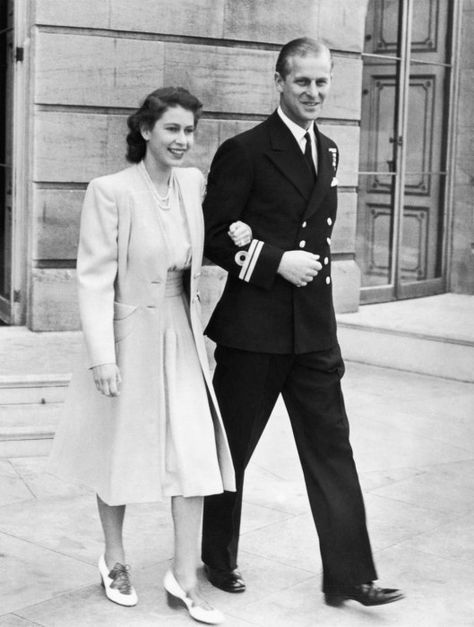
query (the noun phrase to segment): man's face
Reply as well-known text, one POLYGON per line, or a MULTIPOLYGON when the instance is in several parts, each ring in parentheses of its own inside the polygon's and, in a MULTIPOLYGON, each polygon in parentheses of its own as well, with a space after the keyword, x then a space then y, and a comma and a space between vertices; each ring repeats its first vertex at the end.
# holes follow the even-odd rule
POLYGON ((313 120, 320 115, 322 105, 330 89, 332 77, 330 53, 324 52, 318 55, 310 54, 303 56, 292 56, 288 58, 289 73, 283 78, 277 71, 275 75, 275 81, 277 89, 280 93, 280 105, 283 111, 290 119, 303 128, 308 128, 313 120))

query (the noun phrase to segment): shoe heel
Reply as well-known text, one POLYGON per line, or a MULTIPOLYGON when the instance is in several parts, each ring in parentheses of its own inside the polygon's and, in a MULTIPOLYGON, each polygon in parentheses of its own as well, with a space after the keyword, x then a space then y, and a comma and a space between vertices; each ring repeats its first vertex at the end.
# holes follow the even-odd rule
POLYGON ((184 604, 182 600, 175 596, 170 593, 170 592, 166 591, 167 603, 169 607, 174 609, 183 607, 184 604))
POLYGON ((346 598, 342 595, 335 593, 326 593, 325 596, 325 602, 328 606, 335 607, 340 607, 343 603, 346 598))

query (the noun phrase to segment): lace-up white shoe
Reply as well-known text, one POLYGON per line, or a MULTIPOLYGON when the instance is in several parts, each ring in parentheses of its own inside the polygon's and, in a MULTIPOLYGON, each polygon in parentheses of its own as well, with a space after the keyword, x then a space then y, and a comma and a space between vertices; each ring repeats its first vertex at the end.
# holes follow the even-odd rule
POLYGON ((123 565, 117 562, 110 572, 105 561, 104 554, 99 559, 98 565, 102 586, 104 587, 105 593, 108 599, 120 605, 129 607, 137 605, 138 600, 136 592, 131 583, 130 576, 130 567, 127 565, 123 565))

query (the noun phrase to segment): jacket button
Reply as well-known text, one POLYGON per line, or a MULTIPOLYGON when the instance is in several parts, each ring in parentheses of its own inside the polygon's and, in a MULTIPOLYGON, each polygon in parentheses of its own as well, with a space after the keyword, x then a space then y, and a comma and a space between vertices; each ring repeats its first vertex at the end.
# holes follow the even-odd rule
POLYGON ((327 223, 330 227, 332 224, 332 220, 329 216, 327 219, 327 223))
POLYGON ((328 275, 328 277, 326 277, 326 284, 330 285, 329 284, 331 283, 331 279, 328 275))
POLYGON ((331 243, 331 239, 328 237, 326 240, 328 245, 332 244, 331 243))
POLYGON ((301 226, 303 227, 301 228, 306 228, 307 224, 307 221, 304 221, 301 226))
POLYGON ((299 243, 299 247, 302 248, 304 248, 306 246, 306 242, 305 240, 301 240, 299 243))
POLYGON ((327 265, 329 261, 328 257, 325 257, 324 260, 324 265, 327 265))

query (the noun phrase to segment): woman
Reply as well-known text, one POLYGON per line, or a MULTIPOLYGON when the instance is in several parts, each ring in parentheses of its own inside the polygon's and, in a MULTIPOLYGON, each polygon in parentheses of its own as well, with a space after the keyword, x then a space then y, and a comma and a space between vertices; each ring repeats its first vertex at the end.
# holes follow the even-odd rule
MULTIPOLYGON (((183 88, 161 88, 148 95, 141 107, 128 118, 127 159, 134 165, 115 174, 94 179, 87 188, 82 214, 77 269, 80 314, 88 357, 88 365, 73 376, 65 407, 67 416, 56 435, 50 468, 65 479, 88 485, 97 491, 98 508, 105 538, 105 551, 98 564, 106 595, 112 601, 130 607, 138 602, 125 558, 122 531, 126 503, 149 502, 171 497, 175 544, 174 564, 163 580, 170 600, 184 603, 192 617, 205 623, 219 623, 224 617, 201 598, 197 586, 198 553, 203 496, 235 489, 233 468, 227 442, 210 380, 200 319, 197 286, 203 250, 203 225, 201 203, 205 180, 197 168, 177 168, 194 142, 194 132, 203 105, 183 88)), ((249 242, 249 229, 241 223, 230 225, 229 234, 238 246, 249 242)))

